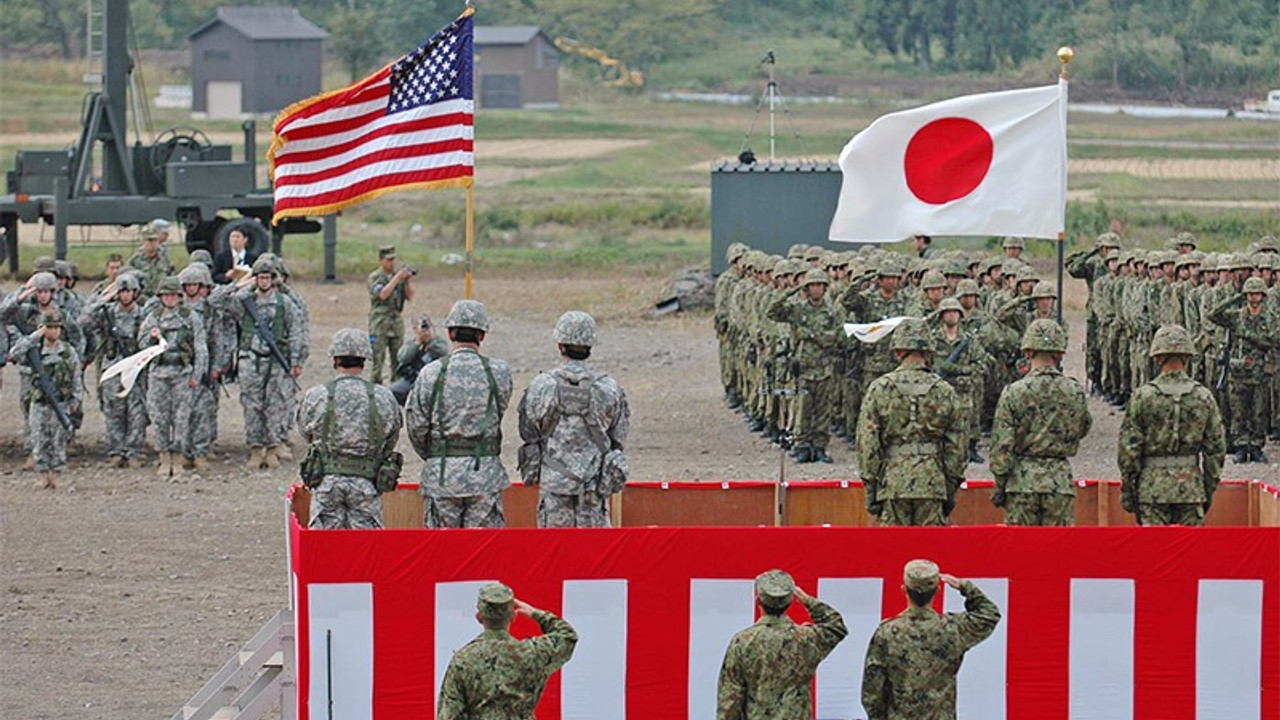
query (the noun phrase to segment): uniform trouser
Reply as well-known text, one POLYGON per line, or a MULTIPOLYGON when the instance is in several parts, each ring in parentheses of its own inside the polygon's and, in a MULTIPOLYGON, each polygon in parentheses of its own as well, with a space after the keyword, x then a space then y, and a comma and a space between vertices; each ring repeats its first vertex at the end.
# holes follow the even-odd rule
POLYGON ((733 357, 734 348, 726 332, 719 337, 719 357, 722 386, 726 392, 736 392, 735 364, 733 357))
POLYGON ((611 526, 608 502, 610 497, 597 492, 586 492, 576 495, 552 493, 540 489, 538 498, 537 521, 539 527, 585 527, 598 528, 611 526))
POLYGON ((100 399, 106 427, 106 451, 109 456, 128 458, 140 457, 144 453, 145 434, 147 419, 145 407, 146 401, 144 388, 135 385, 126 397, 117 397, 117 393, 122 389, 122 384, 118 376, 105 381, 100 388, 100 399))
POLYGON ((1124 396, 1130 394, 1131 384, 1130 350, 1127 337, 1121 328, 1116 328, 1115 333, 1116 357, 1115 361, 1117 376, 1117 380, 1114 392, 1124 396))
POLYGON ((1139 511, 1142 525, 1169 525, 1202 526, 1204 522, 1205 511, 1200 503, 1182 504, 1150 503, 1139 503, 1139 511))
POLYGON ((1280 434, 1280 372, 1277 372, 1271 376, 1271 397, 1269 417, 1270 417, 1270 426, 1269 430, 1272 438, 1277 438, 1280 434))
POLYGON ((333 529, 338 528, 365 529, 378 529, 383 527, 383 504, 381 495, 369 479, 350 476, 325 476, 320 485, 311 490, 310 515, 309 528, 333 529))
POLYGON ((1265 443, 1270 421, 1268 415, 1270 402, 1268 376, 1260 374, 1254 376, 1231 375, 1228 379, 1228 390, 1231 418, 1229 436, 1235 447, 1247 447, 1262 448, 1265 443))
POLYGON ((840 380, 844 385, 840 410, 843 414, 845 424, 850 442, 855 441, 857 423, 862 401, 862 386, 860 369, 856 367, 840 380))
POLYGON ((1075 526, 1074 508, 1075 494, 1008 492, 1005 501, 1005 521, 1006 525, 1025 526, 1075 526))
POLYGON ((281 420, 281 416, 288 413, 290 405, 289 399, 295 388, 294 383, 271 358, 242 357, 239 370, 240 398, 244 413, 246 444, 250 447, 278 447, 283 441, 282 429, 288 426, 281 420))
POLYGON ((153 424, 153 438, 157 452, 170 453, 180 451, 187 435, 191 408, 190 404, 191 388, 187 385, 192 374, 190 366, 170 367, 149 367, 146 397, 147 412, 153 424))
POLYGON ((1086 323, 1086 354, 1087 376, 1095 386, 1099 386, 1101 382, 1102 355, 1101 354, 1100 335, 1096 318, 1090 313, 1086 323))
POLYGON ((216 436, 219 401, 217 387, 202 383, 192 390, 190 397, 191 410, 187 433, 182 446, 183 456, 190 458, 203 457, 207 455, 216 436))
POLYGON ((800 384, 802 391, 794 399, 796 445, 824 451, 829 444, 832 407, 831 395, 834 388, 833 378, 829 375, 809 377, 802 376, 800 384))
POLYGON ((29 409, 29 431, 28 436, 31 443, 31 450, 35 457, 35 468, 40 471, 59 470, 66 466, 66 447, 70 434, 61 424, 52 405, 41 401, 31 401, 29 409))
MULTIPOLYGON (((19 383, 19 399, 23 422, 24 449, 29 453, 34 451, 33 441, 30 422, 30 406, 34 382, 31 369, 26 366, 20 366, 19 383)), ((0 332, 5 331, 0 327, 0 332)))
POLYGON ((373 356, 372 360, 371 381, 375 383, 381 383, 385 360, 390 368, 389 377, 393 374, 399 351, 404 339, 404 332, 403 323, 398 317, 396 322, 388 322, 376 333, 371 332, 373 356))
POLYGON ((879 524, 883 526, 941 526, 946 524, 942 512, 943 501, 939 499, 888 499, 883 502, 883 509, 879 517, 879 524))
POLYGON ((1135 391, 1151 379, 1151 373, 1149 353, 1151 338, 1149 334, 1138 333, 1131 336, 1129 349, 1130 355, 1131 383, 1130 387, 1131 391, 1135 391))
POLYGON ((424 526, 428 528, 504 528, 505 523, 501 493, 489 493, 480 495, 461 497, 446 497, 424 496, 424 526))

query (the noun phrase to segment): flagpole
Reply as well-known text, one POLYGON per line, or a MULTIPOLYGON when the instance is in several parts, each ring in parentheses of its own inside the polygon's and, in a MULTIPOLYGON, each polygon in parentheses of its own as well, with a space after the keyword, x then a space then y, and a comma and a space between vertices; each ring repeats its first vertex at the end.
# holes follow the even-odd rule
MULTIPOLYGON (((1065 228, 1058 233, 1057 254, 1057 321, 1062 325, 1065 301, 1064 292, 1064 280, 1065 246, 1066 235, 1065 228)), ((1063 83, 1069 83, 1070 73, 1069 66, 1075 54, 1072 48, 1064 46, 1058 49, 1057 56, 1061 64, 1060 77, 1063 83)), ((1064 195, 1064 224, 1065 222, 1065 193, 1064 195)), ((1062 173, 1066 173, 1065 166, 1062 173)), ((1065 135, 1065 123, 1063 129, 1065 135)), ((1063 110, 1065 116, 1065 106, 1063 110)))
POLYGON ((465 247, 465 285, 464 296, 467 300, 473 298, 474 243, 474 189, 473 184, 467 184, 466 191, 465 247))

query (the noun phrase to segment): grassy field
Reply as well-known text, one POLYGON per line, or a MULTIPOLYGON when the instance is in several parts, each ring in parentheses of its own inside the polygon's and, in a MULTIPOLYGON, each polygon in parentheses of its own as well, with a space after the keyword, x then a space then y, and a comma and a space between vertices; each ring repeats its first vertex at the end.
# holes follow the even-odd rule
MULTIPOLYGON (((760 157, 768 153, 768 118, 754 106, 661 101, 648 96, 613 93, 572 77, 566 81, 562 108, 538 111, 481 111, 477 117, 477 268, 519 267, 538 272, 590 272, 619 267, 657 276, 689 264, 705 263, 709 254, 709 169, 714 161, 736 156, 754 120, 750 145, 760 157), (528 139, 542 143, 538 154, 498 149, 528 139), (604 149, 582 151, 589 142, 604 149)), ((1178 229, 1188 229, 1205 236, 1206 243, 1236 246, 1242 238, 1280 231, 1280 187, 1274 179, 1215 177, 1146 178, 1124 172, 1082 173, 1070 177, 1072 191, 1086 191, 1088 198, 1068 206, 1070 238, 1099 233, 1113 217, 1125 221, 1129 237, 1153 246, 1178 229), (1240 201, 1251 203, 1248 207, 1222 206, 1240 201)), ((1240 120, 1160 120, 1073 113, 1068 123, 1072 159, 1195 160, 1224 163, 1275 160, 1280 154, 1278 123, 1240 120)), ((462 251, 464 195, 459 191, 398 193, 346 212, 340 220, 338 268, 341 275, 361 275, 372 260, 371 246, 395 241, 408 261, 443 269, 449 256, 462 251)), ((12 62, 0 64, 0 158, 11 158, 19 148, 62 148, 75 142, 84 92, 79 64, 12 62)), ((778 154, 784 157, 833 159, 851 136, 894 105, 871 101, 830 104, 792 103, 778 118, 778 154)), ((195 126, 219 143, 231 143, 238 157, 242 140, 238 121, 195 121, 182 111, 152 109, 152 130, 142 129, 143 142, 171 126, 195 126)), ((131 230, 101 229, 85 233, 72 229, 72 256, 86 269, 99 267, 106 254, 133 243, 131 230)), ((285 249, 299 273, 319 272, 322 260, 320 237, 290 236, 285 249)), ((52 230, 24 227, 23 266, 51 247, 52 230)), ((270 140, 270 117, 259 118, 257 145, 264 152, 270 140)), ((151 93, 174 77, 147 67, 151 93)), ((975 238, 963 244, 983 247, 990 241, 975 238)))

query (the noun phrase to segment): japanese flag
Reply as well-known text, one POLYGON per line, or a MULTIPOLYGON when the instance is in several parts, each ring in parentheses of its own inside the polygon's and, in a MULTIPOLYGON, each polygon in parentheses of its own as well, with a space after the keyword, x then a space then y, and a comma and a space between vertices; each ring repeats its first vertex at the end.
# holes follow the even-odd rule
POLYGON ((1065 228, 1066 166, 1066 81, 1058 85, 966 96, 880 117, 848 143, 838 159, 843 173, 842 187, 829 235, 832 241, 893 243, 917 235, 1004 235, 1055 239, 1065 228))

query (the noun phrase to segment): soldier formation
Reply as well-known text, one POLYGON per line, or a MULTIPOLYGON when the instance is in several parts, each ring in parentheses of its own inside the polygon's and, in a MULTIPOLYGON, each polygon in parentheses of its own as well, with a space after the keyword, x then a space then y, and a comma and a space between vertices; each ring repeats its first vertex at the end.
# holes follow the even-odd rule
MULTIPOLYGON (((828 462, 829 435, 845 438, 856 451, 870 511, 888 524, 942 524, 953 505, 966 463, 981 462, 979 439, 990 434, 991 468, 996 477, 995 501, 1011 524, 1071 524, 1072 478, 1069 461, 1092 425, 1084 388, 1059 371, 1070 328, 1059 317, 1055 287, 1021 259, 1024 241, 1007 237, 997 258, 942 250, 916 239, 917 260, 873 246, 848 253, 795 244, 784 259, 736 243, 727 249, 730 270, 717 278, 714 322, 720 345, 720 371, 727 404, 745 415, 749 427, 789 450, 797 462, 828 462), (906 316, 885 340, 865 344, 846 338, 845 323, 871 325, 906 316)), ((1200 254, 1194 236, 1182 232, 1169 241, 1170 250, 1121 252, 1121 237, 1111 232, 1099 236, 1091 249, 1068 256, 1066 271, 1088 283, 1086 363, 1091 394, 1124 409, 1149 385, 1171 357, 1165 328, 1176 327, 1190 339, 1177 350, 1193 349, 1180 372, 1209 395, 1225 429, 1225 445, 1237 463, 1266 462, 1264 444, 1280 439, 1280 295, 1275 273, 1280 254, 1275 237, 1264 237, 1239 254, 1200 254)), ((1152 432, 1181 433, 1180 457, 1196 456, 1195 483, 1201 522, 1222 468, 1213 441, 1163 415, 1148 416, 1146 400, 1126 426, 1152 425, 1152 432)), ((1182 481, 1190 483, 1190 460, 1173 461, 1147 447, 1148 467, 1165 463, 1182 468, 1182 481)), ((1168 515, 1138 512, 1140 492, 1130 503, 1141 521, 1156 523, 1168 515)))

